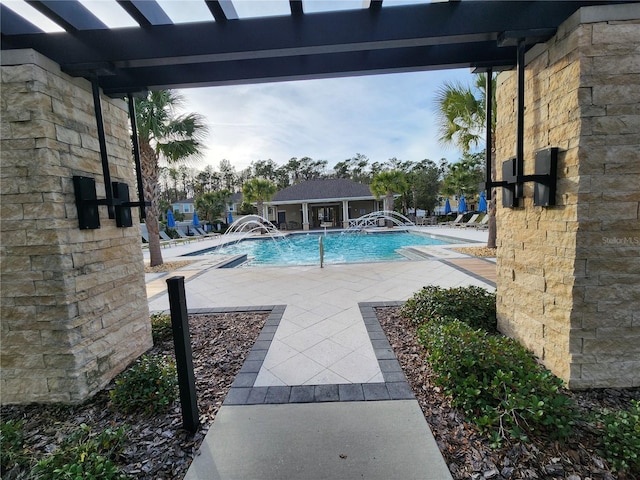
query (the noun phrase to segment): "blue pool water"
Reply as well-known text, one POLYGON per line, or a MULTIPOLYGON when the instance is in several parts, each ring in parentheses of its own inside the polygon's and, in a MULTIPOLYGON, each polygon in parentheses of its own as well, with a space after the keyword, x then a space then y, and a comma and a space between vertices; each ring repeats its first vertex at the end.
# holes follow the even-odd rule
POLYGON ((368 262, 393 261, 407 259, 395 251, 401 248, 409 246, 426 245, 443 245, 451 242, 418 234, 403 232, 396 233, 376 233, 372 234, 358 233, 332 233, 326 234, 320 233, 296 234, 280 239, 265 238, 257 239, 247 239, 229 245, 218 247, 207 253, 213 255, 228 255, 247 254, 249 261, 245 266, 270 266, 315 265, 319 264, 319 237, 322 237, 324 246, 324 264, 330 264, 368 262))

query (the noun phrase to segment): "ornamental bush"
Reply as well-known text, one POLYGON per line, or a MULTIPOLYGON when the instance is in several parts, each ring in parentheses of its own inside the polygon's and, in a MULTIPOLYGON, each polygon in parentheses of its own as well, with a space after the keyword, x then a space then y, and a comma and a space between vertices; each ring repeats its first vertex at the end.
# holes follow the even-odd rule
POLYGON ((0 422, 0 475, 4 476, 7 472, 16 467, 20 468, 29 464, 29 457, 28 452, 24 449, 23 421, 8 420, 0 422))
POLYGON ((630 410, 621 410, 615 411, 605 410, 596 416, 601 432, 602 449, 603 457, 610 463, 612 470, 627 471, 640 475, 640 401, 632 400, 630 410))
POLYGON ((170 340, 173 338, 173 333, 172 329, 171 316, 167 314, 159 313, 151 314, 150 318, 152 330, 152 336, 154 344, 156 345, 162 342, 170 340))
POLYGON ((49 480, 76 479, 99 480, 123 480, 129 478, 120 472, 114 461, 122 449, 126 438, 124 426, 117 429, 108 428, 99 434, 93 433, 88 425, 82 424, 80 428, 67 437, 58 449, 37 463, 33 471, 35 478, 49 480))
POLYGON ((446 289, 438 286, 426 286, 416 293, 410 299, 406 301, 401 310, 402 315, 417 326, 429 321, 445 318, 456 318, 468 324, 474 328, 481 328, 491 332, 496 331, 496 299, 495 294, 476 286, 459 287, 446 289))
POLYGON ((564 438, 570 433, 574 415, 570 398, 560 392, 563 382, 536 362, 534 356, 517 342, 507 337, 490 335, 485 331, 473 328, 459 320, 445 319, 437 322, 428 322, 418 329, 418 340, 428 351, 430 365, 436 375, 436 384, 443 388, 444 393, 451 396, 453 405, 460 408, 481 430, 491 434, 496 445, 506 438, 526 439, 529 433, 544 433, 555 438, 564 438))
POLYGON ((110 393, 112 404, 116 410, 126 413, 142 412, 149 414, 165 412, 176 399, 178 395, 177 373, 175 363, 162 356, 143 355, 128 369, 118 376, 115 382, 115 388, 110 393))

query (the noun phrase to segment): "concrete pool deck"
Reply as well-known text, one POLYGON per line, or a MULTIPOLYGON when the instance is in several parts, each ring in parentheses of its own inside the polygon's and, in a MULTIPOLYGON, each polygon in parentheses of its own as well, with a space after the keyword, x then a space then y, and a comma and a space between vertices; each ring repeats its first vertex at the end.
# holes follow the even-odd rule
MULTIPOLYGON (((148 274, 150 311, 166 311, 168 307, 165 279, 175 275, 184 275, 188 309, 192 311, 262 309, 271 311, 270 318, 233 385, 201 449, 202 454, 195 459, 187 478, 264 478, 450 478, 448 471, 373 311, 374 305, 393 304, 405 300, 422 287, 429 284, 447 287, 474 285, 494 289, 495 264, 450 250, 457 245, 425 247, 431 258, 411 261, 314 266, 217 269, 211 257, 190 257, 196 263, 162 276, 148 274), (483 265, 486 273, 472 273, 483 265), (465 269, 465 262, 477 264, 465 269), (323 420, 314 423, 315 414, 323 420), (404 431, 407 439, 399 441, 404 431)), ((468 228, 424 227, 425 232, 476 242, 486 241, 486 232, 468 228)), ((219 244, 220 238, 163 249, 164 261, 177 260, 186 253, 219 244)))

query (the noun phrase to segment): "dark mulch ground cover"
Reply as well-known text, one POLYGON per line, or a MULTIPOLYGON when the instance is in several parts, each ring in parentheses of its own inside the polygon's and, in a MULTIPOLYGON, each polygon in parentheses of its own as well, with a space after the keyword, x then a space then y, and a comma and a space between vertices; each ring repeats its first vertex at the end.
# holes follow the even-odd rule
MULTIPOLYGON (((108 391, 102 392, 83 405, 71 407, 32 405, 1 407, 2 420, 23 418, 25 422, 26 443, 34 458, 39 458, 55 449, 69 433, 85 422, 96 431, 128 424, 127 444, 117 464, 132 478, 147 480, 182 479, 214 419, 235 376, 242 365, 268 315, 251 313, 192 316, 190 322, 200 417, 202 427, 194 436, 181 429, 182 420, 179 406, 175 404, 168 414, 152 416, 126 415, 115 412, 110 408, 108 391)), ((377 309, 378 316, 410 383, 454 478, 459 479, 543 479, 590 480, 634 479, 613 474, 598 454, 594 434, 584 425, 578 425, 575 437, 564 445, 537 438, 528 443, 515 443, 498 450, 492 449, 487 440, 455 410, 432 382, 432 375, 426 363, 424 350, 416 341, 413 328, 401 318, 398 308, 377 309)), ((570 393, 585 412, 598 407, 627 407, 631 398, 640 398, 640 389, 610 389, 570 393)), ((155 347, 150 353, 172 354, 173 348, 171 341, 155 347)), ((3 476, 5 480, 28 477, 22 472, 15 471, 3 476)))
MULTIPOLYGON (((610 480, 615 479, 636 479, 637 477, 612 473, 598 453, 597 438, 585 422, 577 423, 574 437, 562 444, 541 438, 536 438, 527 443, 517 442, 499 449, 492 449, 486 436, 480 435, 474 426, 466 422, 462 414, 451 407, 448 399, 433 382, 433 375, 428 367, 425 350, 417 341, 414 327, 400 315, 400 308, 376 308, 378 317, 429 424, 454 479, 491 479, 495 480, 524 479, 610 480)), ((640 399, 640 388, 630 389, 610 389, 573 392, 567 392, 574 399, 586 419, 587 414, 598 408, 629 408, 631 399, 640 399)))
MULTIPOLYGON (((150 416, 121 414, 110 408, 108 390, 113 388, 113 384, 85 404, 78 406, 47 406, 39 405, 2 407, 1 414, 3 420, 24 418, 25 441, 34 458, 39 458, 57 448, 65 437, 84 423, 92 427, 93 431, 99 432, 109 427, 128 425, 126 446, 117 463, 131 478, 147 480, 182 479, 214 419, 234 379, 255 341, 268 315, 261 313, 235 313, 231 314, 197 315, 189 318, 201 429, 194 435, 182 429, 181 411, 177 402, 167 414, 150 416)), ((169 341, 153 347, 148 353, 173 355, 173 342, 169 341)), ((27 478, 23 472, 16 471, 3 476, 4 480, 15 478, 27 478)))

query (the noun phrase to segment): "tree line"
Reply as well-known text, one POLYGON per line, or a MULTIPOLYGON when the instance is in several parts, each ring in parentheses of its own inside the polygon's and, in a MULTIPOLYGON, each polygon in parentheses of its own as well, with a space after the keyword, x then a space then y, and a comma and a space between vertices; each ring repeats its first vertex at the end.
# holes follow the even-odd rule
POLYGON ((200 170, 185 165, 160 167, 160 199, 163 207, 188 198, 197 199, 206 194, 220 193, 229 198, 234 192, 242 192, 244 186, 254 178, 259 178, 271 181, 277 191, 303 181, 318 179, 345 178, 357 182, 370 185, 381 172, 397 171, 402 173, 404 183, 400 190, 393 192, 401 194, 398 208, 405 213, 416 208, 432 212, 443 197, 478 194, 478 185, 483 179, 482 155, 468 154, 456 163, 449 164, 445 158, 437 162, 427 159, 419 161, 402 161, 394 157, 384 162, 372 162, 365 154, 357 153, 356 155, 337 163, 330 169, 326 160, 315 160, 309 157, 292 158, 281 166, 271 159, 254 161, 245 169, 237 171, 228 160, 222 160, 217 170, 211 164, 200 170))

